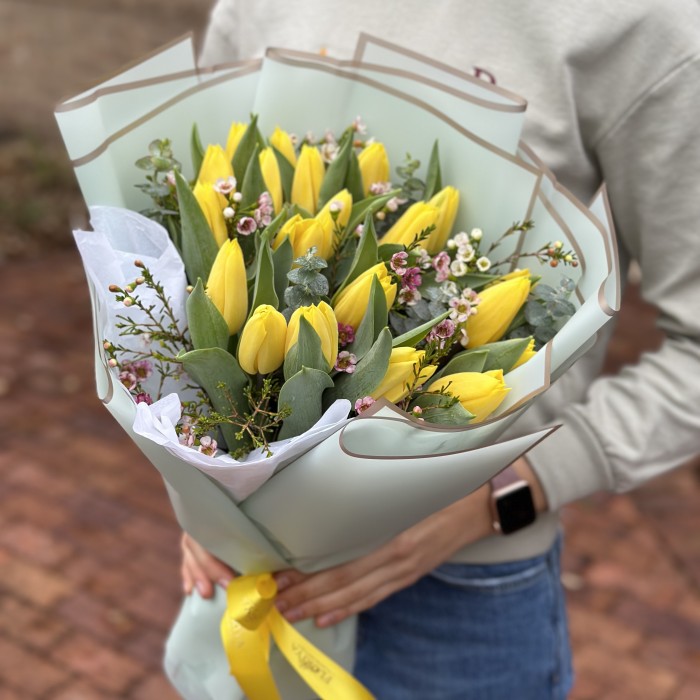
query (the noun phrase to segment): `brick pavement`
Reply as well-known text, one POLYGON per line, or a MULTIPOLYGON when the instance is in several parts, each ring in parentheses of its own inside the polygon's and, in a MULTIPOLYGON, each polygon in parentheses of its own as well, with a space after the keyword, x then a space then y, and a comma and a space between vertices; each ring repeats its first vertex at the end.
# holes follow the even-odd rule
MULTIPOLYGON (((160 479, 97 401, 93 391, 90 316, 82 269, 75 252, 69 251, 1 267, 5 299, 0 312, 0 424, 5 426, 0 463, 0 700, 92 700, 176 698, 160 673, 162 644, 179 602, 177 531, 160 479)), ((631 495, 593 498, 566 510, 567 549, 564 580, 568 590, 578 681, 571 700, 689 700, 700 697, 700 515, 697 508, 700 483, 698 468, 689 467, 659 480, 631 495)), ((649 334, 649 319, 634 305, 622 319, 638 342, 615 341, 609 368, 656 338, 649 334)))

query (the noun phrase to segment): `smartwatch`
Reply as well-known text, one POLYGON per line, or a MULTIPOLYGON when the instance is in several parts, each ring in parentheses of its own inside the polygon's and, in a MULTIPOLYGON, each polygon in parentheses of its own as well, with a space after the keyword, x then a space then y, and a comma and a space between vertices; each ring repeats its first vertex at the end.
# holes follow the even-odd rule
POLYGON ((504 535, 513 533, 533 523, 537 517, 531 490, 528 482, 521 478, 511 465, 499 473, 490 481, 491 491, 491 504, 494 530, 504 535))

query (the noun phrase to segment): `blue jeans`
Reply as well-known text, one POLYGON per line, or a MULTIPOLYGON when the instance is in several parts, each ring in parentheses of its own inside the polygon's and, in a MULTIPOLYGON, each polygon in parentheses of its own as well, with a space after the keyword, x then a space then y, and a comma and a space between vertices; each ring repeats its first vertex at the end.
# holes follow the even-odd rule
POLYGON ((573 682, 564 597, 560 582, 560 544, 558 540, 546 554, 528 560, 490 565, 444 564, 412 586, 394 595, 360 616, 356 675, 379 700, 560 700, 566 698, 573 682))

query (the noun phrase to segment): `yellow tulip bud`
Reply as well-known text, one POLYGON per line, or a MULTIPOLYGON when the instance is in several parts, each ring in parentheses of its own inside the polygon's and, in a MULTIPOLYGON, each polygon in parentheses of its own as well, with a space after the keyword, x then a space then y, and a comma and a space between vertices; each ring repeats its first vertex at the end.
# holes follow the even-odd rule
MULTIPOLYGON (((426 352, 409 347, 397 347, 392 350, 386 374, 379 385, 370 395, 375 399, 384 398, 395 404, 407 396, 410 387, 414 384, 416 370, 426 352)), ((433 375, 437 368, 433 365, 428 365, 421 370, 417 385, 422 384, 433 375)))
POLYGON ((214 184, 219 179, 226 179, 234 175, 231 163, 224 150, 220 145, 208 145, 204 155, 196 183, 209 184, 214 184))
POLYGON ((296 153, 291 139, 288 133, 277 127, 276 127, 269 140, 270 144, 276 148, 293 166, 296 166, 297 160, 296 153))
POLYGON ((502 369, 483 372, 465 372, 452 374, 441 377, 430 386, 430 393, 436 393, 442 390, 457 398, 462 406, 475 416, 470 422, 477 423, 486 419, 502 402, 510 390, 505 384, 502 369))
POLYGON ((298 213, 285 222, 278 233, 273 244, 273 249, 277 249, 285 239, 289 238, 293 251, 294 257, 303 257, 311 247, 316 247, 316 254, 326 260, 330 258, 333 252, 333 231, 325 231, 320 223, 314 218, 304 219, 298 213))
POLYGON ((537 354, 534 347, 535 343, 534 338, 531 338, 527 346, 521 355, 511 369, 514 369, 525 363, 531 359, 537 354))
POLYGON ((275 213, 281 212, 283 201, 283 194, 281 178, 277 159, 271 147, 260 151, 259 160, 261 169, 266 188, 272 199, 275 213))
POLYGON ((334 307, 336 316, 339 323, 352 326, 356 330, 359 326, 368 306, 373 277, 377 277, 385 294, 387 306, 391 308, 396 296, 397 288, 388 272, 384 263, 378 263, 364 272, 346 287, 339 294, 334 307))
POLYGON ((223 215, 223 209, 226 205, 225 200, 222 196, 214 190, 211 183, 207 183, 197 182, 193 190, 193 193, 207 221, 217 243, 220 248, 228 238, 228 233, 225 219, 223 215))
POLYGON ((321 185, 325 172, 325 167, 319 150, 315 146, 303 145, 295 170, 292 186, 291 200, 293 204, 297 204, 312 214, 316 214, 321 185))
POLYGON ((338 353, 338 323, 332 308, 326 303, 322 301, 318 306, 313 305, 300 307, 294 311, 290 319, 287 331, 285 349, 285 355, 298 340, 300 317, 304 317, 320 337, 322 351, 330 369, 334 366, 338 353))
POLYGON ((257 307, 246 323, 241 334, 238 350, 238 358, 241 368, 250 374, 268 374, 279 368, 284 362, 287 325, 284 316, 271 305, 264 304, 257 307))
POLYGON ((315 217, 322 227, 325 233, 329 236, 331 241, 335 242, 335 234, 336 230, 342 230, 348 223, 351 213, 353 202, 352 196, 347 189, 343 189, 328 201, 319 213, 315 217))
POLYGON ((459 191, 453 187, 447 186, 431 198, 428 204, 437 208, 439 213, 435 228, 428 239, 425 246, 427 250, 430 254, 434 255, 444 249, 447 240, 453 228, 459 204, 459 191))
MULTIPOLYGON (((405 211, 404 213, 381 239, 380 243, 386 243, 401 244, 405 246, 412 244, 420 232, 432 225, 436 225, 440 216, 440 211, 435 207, 424 202, 416 202, 405 211)), ((424 240, 420 245, 425 248, 428 240, 424 240)))
POLYGON ((228 136, 225 150, 229 163, 231 163, 236 150, 244 134, 248 127, 246 123, 233 122, 231 125, 228 136))
POLYGON ((526 268, 522 269, 518 268, 506 274, 493 281, 489 286, 493 286, 500 283, 510 280, 510 279, 525 278, 529 279, 531 275, 530 269, 526 268))
POLYGON ((358 156, 358 160, 361 173, 365 197, 369 194, 370 186, 375 183, 388 181, 390 172, 389 159, 383 144, 376 142, 365 147, 358 156))
POLYGON ((473 348, 500 340, 525 302, 530 290, 530 278, 519 276, 491 286, 479 292, 480 302, 477 308, 477 313, 468 319, 466 329, 468 336, 467 348, 473 348))
POLYGON ((237 240, 227 240, 220 248, 211 269, 207 285, 207 293, 226 321, 231 335, 237 333, 244 324, 248 310, 248 297, 246 271, 242 251, 237 240))

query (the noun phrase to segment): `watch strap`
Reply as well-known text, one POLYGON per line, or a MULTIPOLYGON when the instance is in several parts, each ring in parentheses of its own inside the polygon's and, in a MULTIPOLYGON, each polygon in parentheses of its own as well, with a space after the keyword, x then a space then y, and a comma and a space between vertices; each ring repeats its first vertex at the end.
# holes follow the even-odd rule
POLYGON ((493 477, 490 481, 491 489, 494 493, 512 484, 524 480, 516 471, 512 464, 511 464, 493 477))

